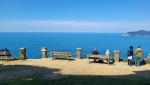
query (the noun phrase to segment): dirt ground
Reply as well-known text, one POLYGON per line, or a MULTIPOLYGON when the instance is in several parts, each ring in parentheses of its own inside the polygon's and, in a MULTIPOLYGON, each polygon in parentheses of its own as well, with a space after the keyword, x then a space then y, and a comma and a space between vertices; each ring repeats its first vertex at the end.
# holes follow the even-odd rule
POLYGON ((41 59, 30 59, 23 61, 24 60, 6 61, 0 61, 0 79, 9 79, 27 77, 33 76, 36 77, 50 77, 52 76, 57 77, 60 75, 92 75, 109 76, 119 76, 132 75, 136 75, 142 77, 150 78, 150 64, 147 64, 139 67, 133 66, 128 66, 126 62, 120 62, 108 65, 109 64, 97 63, 93 63, 89 64, 87 59, 76 59, 71 61, 63 60, 53 60, 50 58, 45 58, 41 59))

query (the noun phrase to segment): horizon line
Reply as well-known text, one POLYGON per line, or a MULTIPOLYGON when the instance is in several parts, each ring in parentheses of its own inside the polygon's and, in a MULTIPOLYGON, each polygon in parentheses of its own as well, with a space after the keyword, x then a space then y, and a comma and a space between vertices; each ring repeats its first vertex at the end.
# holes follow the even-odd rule
POLYGON ((21 31, 17 32, 17 31, 12 32, 8 31, 0 31, 0 33, 104 33, 109 34, 110 33, 114 34, 119 33, 127 33, 125 32, 39 32, 31 31, 25 32, 21 31))

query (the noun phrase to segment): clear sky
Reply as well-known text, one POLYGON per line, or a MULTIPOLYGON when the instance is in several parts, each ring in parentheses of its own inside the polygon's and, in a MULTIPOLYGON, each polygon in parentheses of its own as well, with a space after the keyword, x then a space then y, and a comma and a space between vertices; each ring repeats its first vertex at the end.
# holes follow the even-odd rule
POLYGON ((150 30, 150 0, 0 0, 0 32, 124 32, 138 30, 142 29, 146 30, 150 30))

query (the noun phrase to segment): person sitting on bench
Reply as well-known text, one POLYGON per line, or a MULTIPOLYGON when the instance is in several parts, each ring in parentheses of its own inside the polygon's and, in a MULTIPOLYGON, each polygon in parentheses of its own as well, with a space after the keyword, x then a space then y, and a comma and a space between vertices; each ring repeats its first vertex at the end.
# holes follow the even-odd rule
MULTIPOLYGON (((96 48, 92 51, 93 56, 94 55, 98 55, 99 53, 96 48)), ((96 62, 96 58, 95 57, 94 62, 96 62)))

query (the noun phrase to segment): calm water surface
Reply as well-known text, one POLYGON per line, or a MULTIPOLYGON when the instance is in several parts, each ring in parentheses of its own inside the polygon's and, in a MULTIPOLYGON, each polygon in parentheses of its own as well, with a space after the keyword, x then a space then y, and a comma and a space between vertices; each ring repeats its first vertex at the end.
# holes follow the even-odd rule
POLYGON ((27 54, 28 58, 40 58, 41 54, 41 50, 40 52, 41 47, 47 47, 48 49, 48 51, 55 50, 60 50, 65 51, 63 50, 68 50, 73 54, 71 55, 75 56, 76 48, 82 48, 82 57, 87 57, 85 56, 88 52, 89 54, 92 50, 92 49, 96 48, 100 51, 98 52, 105 52, 105 51, 107 48, 111 50, 111 51, 116 50, 120 50, 121 52, 121 56, 122 58, 126 58, 126 53, 130 45, 134 46, 134 50, 139 44, 142 48, 144 52, 144 56, 150 53, 150 45, 149 47, 150 41, 150 37, 130 37, 120 36, 123 34, 116 34, 98 33, 0 33, 0 48, 7 48, 11 50, 13 56, 17 57, 18 55, 19 57, 19 49, 17 48, 24 47, 27 49, 27 54))

